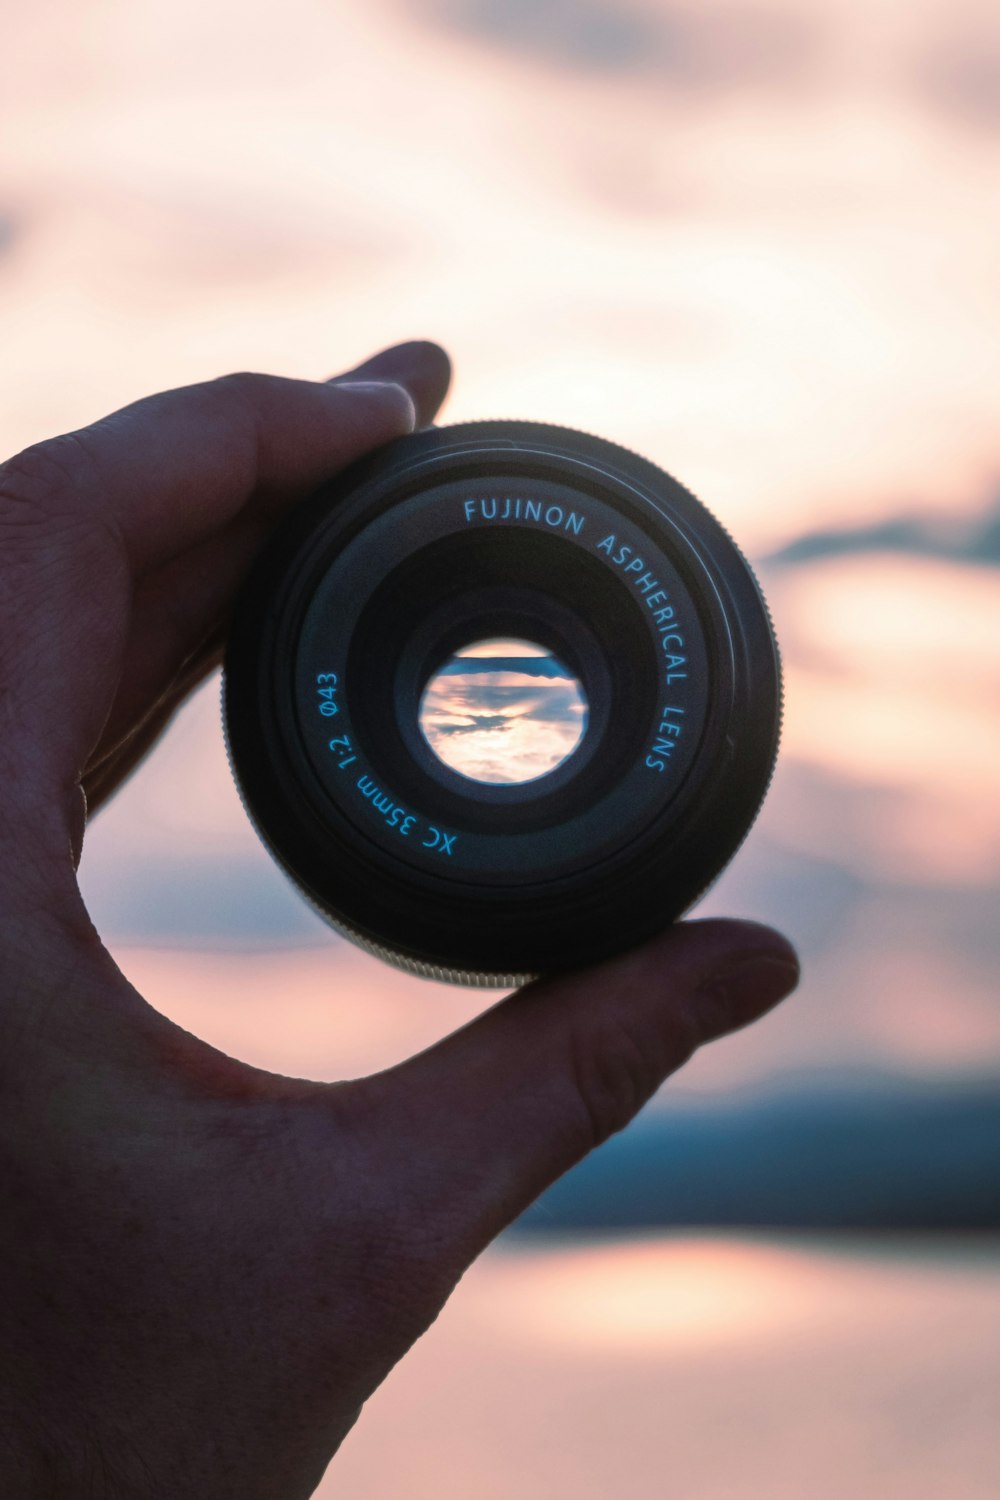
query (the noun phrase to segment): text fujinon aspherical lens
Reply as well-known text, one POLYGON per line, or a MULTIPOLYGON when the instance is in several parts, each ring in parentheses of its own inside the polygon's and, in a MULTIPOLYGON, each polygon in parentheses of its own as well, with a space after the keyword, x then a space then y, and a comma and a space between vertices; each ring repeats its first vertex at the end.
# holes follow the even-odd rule
POLYGON ((456 982, 503 985, 610 956, 665 928, 697 899, 737 849, 758 810, 774 767, 780 720, 780 662, 768 614, 752 572, 724 529, 690 493, 660 469, 615 444, 557 426, 487 421, 430 430, 392 442, 341 474, 295 511, 258 560, 239 599, 224 672, 224 715, 231 762, 246 808, 267 847, 312 903, 343 933, 396 965, 456 982))

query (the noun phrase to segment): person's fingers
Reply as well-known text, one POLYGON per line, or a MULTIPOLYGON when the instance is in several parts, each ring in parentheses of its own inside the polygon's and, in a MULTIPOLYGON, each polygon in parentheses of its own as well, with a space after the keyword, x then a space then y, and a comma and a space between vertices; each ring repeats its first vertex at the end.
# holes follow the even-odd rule
MULTIPOLYGON (((223 627, 240 582, 275 522, 273 513, 262 514, 259 507, 247 507, 228 525, 146 575, 136 587, 131 632, 121 674, 122 685, 102 735, 101 755, 113 751, 164 693, 172 692, 173 672, 208 629, 223 627)), ((450 379, 450 363, 444 351, 432 343, 412 342, 384 350, 346 374, 335 377, 331 384, 390 381, 402 386, 412 398, 419 426, 432 420, 445 397, 450 379)))
POLYGON ((224 631, 216 630, 192 655, 161 697, 151 701, 142 716, 132 722, 127 733, 105 737, 109 748, 106 753, 94 759, 85 771, 82 780, 88 818, 92 818, 147 756, 188 698, 222 663, 224 652, 224 631))
POLYGON ((154 566, 227 525, 252 497, 289 503, 370 448, 431 419, 447 389, 450 369, 446 353, 433 343, 416 341, 384 350, 354 370, 322 383, 256 374, 238 374, 144 398, 80 430, 34 446, 2 466, 0 475, 19 498, 43 502, 65 520, 77 518, 121 533, 136 571, 154 566))
POLYGON ((705 921, 676 926, 641 948, 590 970, 531 984, 424 1053, 360 1085, 373 1104, 369 1114, 381 1159, 396 1166, 417 1224, 471 1256, 577 1160, 626 1123, 699 1045, 756 1020, 796 986, 798 963, 790 944, 775 931, 749 922, 705 921))
MULTIPOLYGON (((228 526, 249 503, 272 507, 299 497, 358 456, 390 438, 412 430, 417 418, 409 392, 394 383, 364 382, 317 383, 256 374, 239 374, 149 397, 43 447, 63 467, 63 485, 44 499, 60 522, 78 518, 122 541, 133 575, 141 576, 228 526)), ((32 450, 18 461, 23 472, 32 450)))
POLYGON ((209 632, 224 640, 236 592, 275 523, 245 515, 218 534, 152 572, 135 588, 131 622, 120 671, 120 684, 94 754, 100 761, 113 754, 165 695, 173 696, 178 672, 185 672, 188 659, 209 632))
MULTIPOLYGON (((0 591, 18 600, 3 642, 5 677, 16 731, 0 749, 8 774, 38 782, 26 795, 35 806, 54 779, 72 778, 95 747, 115 695, 123 654, 140 667, 142 692, 123 682, 129 711, 141 716, 166 691, 186 656, 216 623, 221 607, 277 513, 364 452, 429 417, 437 391, 446 385, 447 358, 432 345, 413 344, 376 356, 381 376, 316 382, 243 374, 145 399, 81 431, 37 445, 0 466, 0 591), (173 595, 149 628, 131 617, 132 593, 186 552, 190 566, 172 579, 173 595), (384 377, 390 371, 411 382, 415 391, 384 377), (155 633, 171 617, 176 628, 155 633)), ((120 716, 119 730, 132 727, 127 715, 120 716)))

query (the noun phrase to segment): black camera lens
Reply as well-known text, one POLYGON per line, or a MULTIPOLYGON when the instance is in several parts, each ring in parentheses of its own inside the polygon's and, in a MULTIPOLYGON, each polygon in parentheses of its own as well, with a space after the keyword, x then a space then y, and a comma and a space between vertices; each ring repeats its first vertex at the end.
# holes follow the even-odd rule
POLYGON ((344 472, 294 512, 255 565, 238 602, 225 665, 224 714, 231 765, 248 813, 268 848, 309 900, 344 934, 389 961, 417 973, 467 984, 502 985, 607 957, 665 928, 705 891, 741 843, 764 797, 777 752, 781 670, 767 611, 750 568, 723 528, 695 498, 662 470, 613 443, 561 427, 519 422, 482 422, 428 430, 390 443, 344 472))

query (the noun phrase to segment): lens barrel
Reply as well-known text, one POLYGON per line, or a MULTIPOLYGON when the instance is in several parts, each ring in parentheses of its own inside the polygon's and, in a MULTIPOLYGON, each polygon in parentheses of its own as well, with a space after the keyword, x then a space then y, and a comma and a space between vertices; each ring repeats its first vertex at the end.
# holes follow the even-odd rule
POLYGON ((504 986, 610 956, 665 928, 697 899, 738 849, 759 808, 774 767, 780 724, 780 665, 768 614, 753 573, 724 529, 688 491, 655 466, 611 442, 553 425, 496 421, 432 429, 390 443, 343 472, 295 511, 258 558, 238 601, 224 669, 224 719, 231 766, 248 814, 274 857, 317 909, 342 933, 392 963, 427 976, 468 984, 504 986), (440 761, 420 728, 421 698, 428 683, 461 648, 500 637, 536 643, 575 674, 589 710, 580 744, 557 768, 515 785, 476 781, 440 761))

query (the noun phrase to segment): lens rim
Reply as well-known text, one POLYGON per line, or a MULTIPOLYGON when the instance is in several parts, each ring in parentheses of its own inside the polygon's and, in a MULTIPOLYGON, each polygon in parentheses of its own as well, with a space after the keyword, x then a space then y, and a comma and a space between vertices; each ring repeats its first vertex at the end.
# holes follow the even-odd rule
MULTIPOLYGON (((238 601, 227 655, 223 712, 231 764, 251 820, 278 862, 328 919, 385 958, 414 971, 490 983, 592 961, 648 937, 686 910, 726 865, 752 824, 772 774, 780 727, 780 662, 765 603, 745 558, 709 511, 669 475, 617 445, 576 431, 533 423, 489 422, 434 429, 389 444, 339 476, 296 511, 258 560, 238 601), (456 882, 425 871, 415 892, 413 872, 380 848, 367 847, 319 789, 287 705, 287 650, 300 635, 306 610, 325 571, 331 544, 341 552, 374 518, 433 485, 499 472, 516 478, 535 477, 608 499, 641 530, 654 530, 695 601, 710 660, 711 688, 705 725, 684 783, 643 835, 611 861, 599 881, 550 881, 541 893, 525 881, 516 892, 475 887, 456 893, 456 882), (544 917, 532 912, 544 896, 544 917)), ((578 768, 568 771, 590 733, 555 773, 514 786, 515 800, 551 777, 572 781, 578 768)), ((502 810, 504 800, 478 795, 511 789, 472 783, 477 798, 502 810)), ((574 671, 578 666, 562 641, 559 654, 574 671)), ((593 713, 594 703, 585 677, 578 673, 593 713)))

